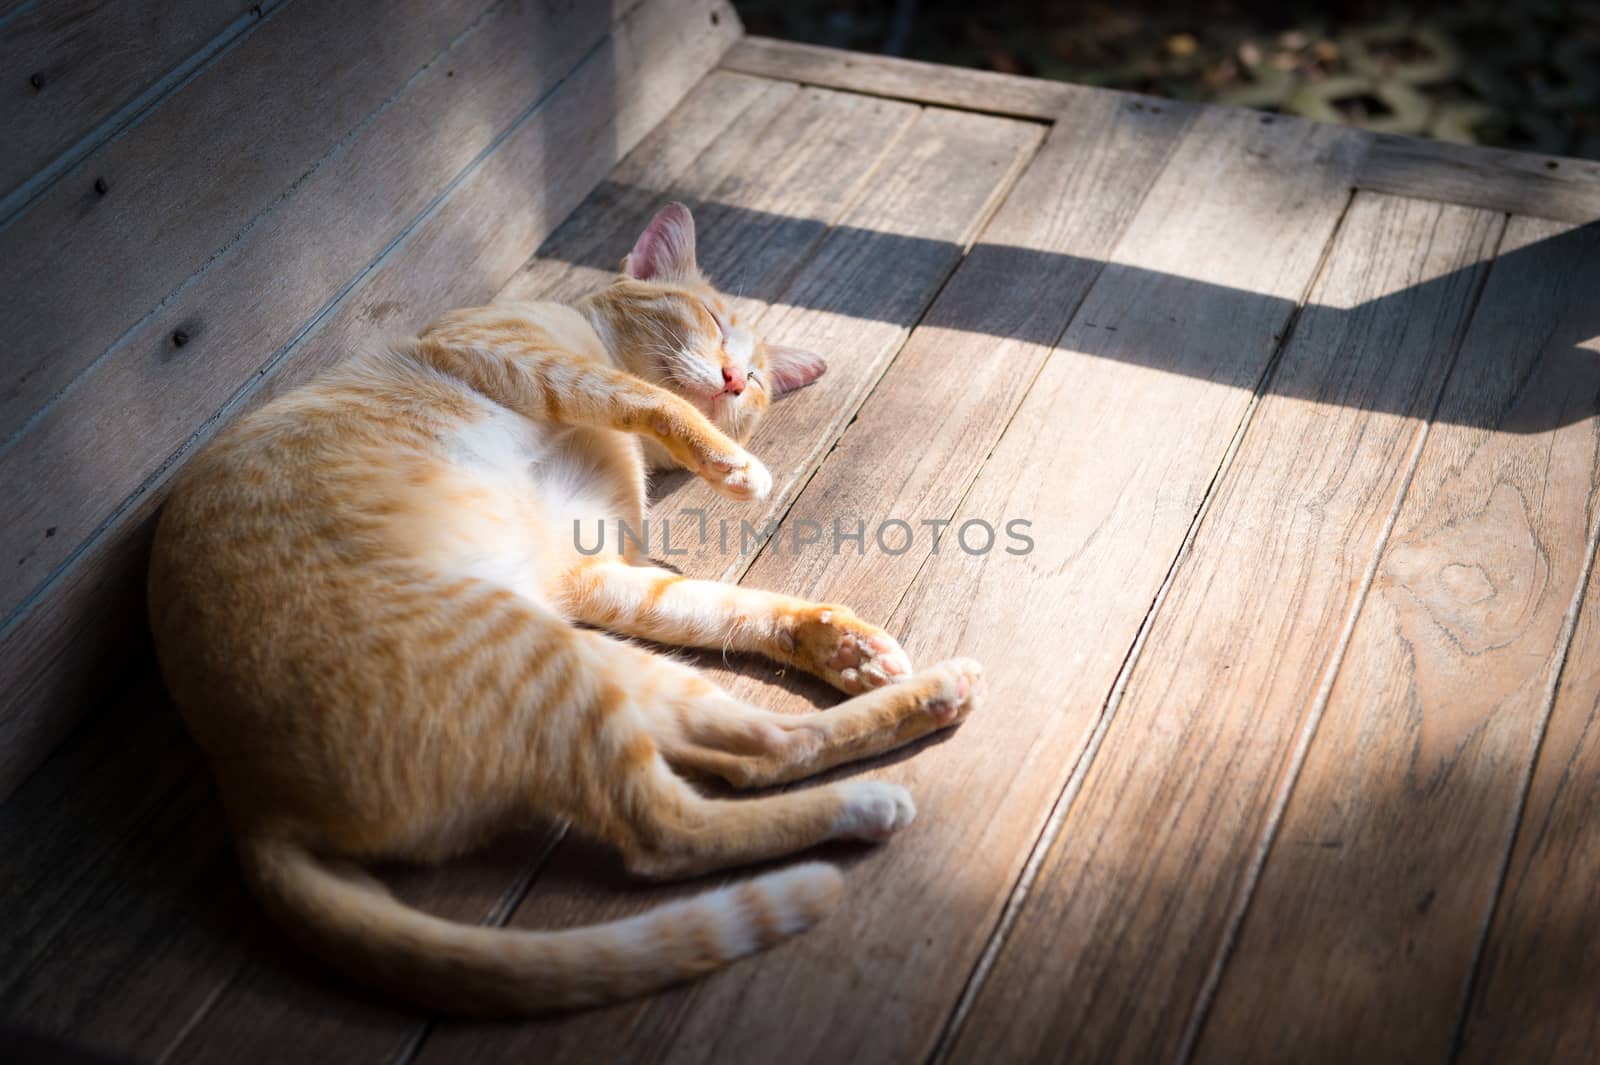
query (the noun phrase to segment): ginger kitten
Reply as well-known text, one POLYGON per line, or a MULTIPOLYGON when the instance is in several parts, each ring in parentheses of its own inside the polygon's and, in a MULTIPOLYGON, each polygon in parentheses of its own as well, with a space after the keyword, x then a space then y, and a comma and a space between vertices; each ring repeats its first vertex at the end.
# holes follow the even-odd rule
POLYGON ((705 797, 680 774, 711 774, 741 788, 782 784, 891 749, 963 719, 981 694, 980 668, 962 659, 914 673, 896 641, 846 608, 682 576, 612 551, 586 557, 575 550, 574 521, 643 521, 648 458, 688 468, 734 499, 762 499, 772 487, 767 469, 742 447, 773 397, 814 380, 824 368, 818 356, 757 341, 698 272, 690 212, 672 203, 648 225, 610 287, 571 306, 533 303, 453 311, 408 343, 362 354, 229 426, 183 470, 159 523, 149 577, 150 615, 167 686, 213 767, 251 886, 286 930, 335 967, 429 1007, 504 1015, 614 1001, 702 973, 810 927, 836 902, 842 879, 831 866, 809 862, 615 923, 552 933, 453 924, 406 906, 353 863, 376 859, 441 860, 542 815, 615 845, 634 873, 674 878, 790 854, 829 839, 883 840, 913 819, 912 798, 896 784, 850 781, 744 799, 705 797), (854 696, 827 711, 781 716, 737 700, 683 664, 577 624, 664 643, 755 652, 811 672, 854 696))

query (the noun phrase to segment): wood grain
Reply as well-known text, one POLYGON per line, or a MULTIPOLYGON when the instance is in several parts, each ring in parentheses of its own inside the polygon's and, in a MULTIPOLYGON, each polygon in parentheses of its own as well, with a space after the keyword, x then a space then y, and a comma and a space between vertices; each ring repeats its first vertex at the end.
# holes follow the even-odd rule
POLYGON ((888 151, 913 127, 920 110, 912 105, 758 80, 767 87, 767 98, 672 181, 662 183, 621 173, 601 190, 604 195, 579 210, 496 299, 574 298, 609 283, 643 225, 670 198, 682 199, 696 212, 698 261, 711 279, 728 289, 742 313, 753 313, 778 296, 844 207, 866 191, 888 151))
POLYGON ((1359 187, 1396 194, 1441 200, 1511 213, 1577 223, 1600 220, 1600 162, 1516 151, 1488 149, 1393 135, 1375 135, 1356 180, 1359 187))
MULTIPOLYGON (((7 445, 28 420, 146 315, 172 298, 189 278, 243 235, 350 135, 489 6, 489 0, 407 0, 386 10, 382 33, 375 33, 370 7, 355 0, 289 6, 122 136, 88 157, 0 232, 0 317, 9 338, 0 372, 0 441, 7 445), (295 76, 303 64, 317 71, 316 77, 295 76)), ((605 19, 590 19, 593 43, 605 34, 605 19)), ((293 279, 291 259, 278 266, 293 279)))
POLYGON ((721 63, 723 69, 759 76, 999 115, 1047 121, 1103 91, 1038 79, 878 55, 874 55, 747 35, 730 48, 721 63))
MULTIPOLYGON (((1359 135, 1366 144, 1365 159, 1354 179, 1359 188, 1573 222, 1588 222, 1600 217, 1600 163, 1589 160, 1459 145, 1391 134, 1359 135)), ((1064 113, 1074 102, 1105 90, 1053 82, 756 37, 745 37, 729 50, 722 63, 725 69, 907 100, 1045 120, 1064 113)))
POLYGON ((1520 218, 1510 224, 1361 612, 1225 971, 1198 1049, 1201 1061, 1440 1061, 1447 1056, 1519 808, 1519 797, 1544 725, 1582 574, 1592 551, 1600 445, 1600 363, 1594 358, 1600 323, 1588 279, 1600 265, 1600 243, 1594 231, 1520 218))
POLYGON ((71 0, 38 6, 0 28, 0 69, 8 72, 0 96, 0 140, 7 150, 0 157, 0 222, 11 215, 27 191, 19 187, 47 170, 57 172, 90 151, 156 101, 145 98, 162 83, 171 84, 255 27, 276 3, 253 4, 248 0, 181 0, 175 3, 138 5, 107 3, 102 0, 71 0))
POLYGON ((1600 591, 1600 570, 1592 572, 1565 666, 1504 883, 1477 974, 1475 992, 1465 1019, 1459 1061, 1467 1065, 1515 1061, 1588 1061, 1600 1058, 1600 1016, 1594 1009, 1593 989, 1600 984, 1600 896, 1600 846, 1594 830, 1595 810, 1600 807, 1600 591))
POLYGON ((931 532, 920 527, 913 548, 900 555, 833 548, 834 520, 843 519, 846 533, 865 520, 875 541, 877 524, 890 518, 947 519, 1017 408, 1034 377, 1097 277, 1195 113, 1182 107, 1153 112, 1137 101, 1096 98, 1064 117, 893 364, 786 519, 792 532, 808 521, 826 530, 827 549, 797 552, 782 545, 753 562, 747 582, 820 599, 844 597, 865 616, 887 617, 932 550, 931 532), (914 448, 894 447, 912 425, 919 427, 914 448))
MULTIPOLYGON (((1464 208, 1362 194, 1352 204, 1317 283, 1149 630, 1108 729, 955 1045, 951 1060, 1174 1060, 1204 984, 1300 729, 1364 589, 1363 580, 1412 465, 1420 421, 1431 411, 1454 357, 1502 224, 1499 216, 1464 208), (1063 989, 1053 997, 1026 993, 1040 985, 1063 989)), ((1149 404, 1163 391, 1159 383, 1128 386, 1149 404)), ((1080 515, 1081 538, 1107 535, 1080 515)), ((1145 584, 1130 608, 1149 603, 1154 590, 1145 584)))
MULTIPOLYGON (((472 162, 446 186, 420 196, 420 212, 367 262, 348 263, 329 245, 310 239, 320 221, 337 226, 387 210, 383 197, 359 207, 329 189, 305 204, 311 215, 273 229, 280 253, 268 255, 261 246, 227 260, 137 332, 119 358, 106 363, 0 460, 0 486, 17 505, 0 538, 17 563, 3 569, 7 620, 0 640, 0 795, 60 736, 83 704, 84 664, 122 635, 116 626, 131 617, 144 540, 162 488, 189 453, 230 417, 364 345, 409 330, 448 307, 486 300, 555 226, 702 76, 737 29, 720 0, 652 0, 635 8, 558 88, 504 131, 491 154, 472 162), (171 336, 198 321, 180 356, 174 356, 171 336), (285 278, 284 262, 298 262, 305 276, 285 278), (722 29, 701 28, 713 10, 722 29), (189 372, 172 374, 175 357, 189 372)), ((403 137, 374 144, 378 159, 414 146, 403 137)), ((437 82, 454 83, 447 67, 437 82)))
MULTIPOLYGON (((876 773, 911 787, 920 808, 918 822, 886 848, 834 854, 850 862, 847 902, 827 922, 782 949, 650 1000, 487 1037, 463 1028, 442 1029, 424 1048, 423 1061, 557 1059, 581 1052, 617 1061, 647 1054, 654 1060, 900 1061, 925 1059, 1003 903, 1021 859, 1064 775, 1066 738, 1054 733, 1062 693, 1073 681, 1061 633, 1076 597, 1015 556, 974 560, 958 553, 931 556, 906 608, 889 620, 918 661, 969 652, 986 661, 994 692, 989 710, 949 737, 885 765, 876 773), (1041 604, 1036 628, 1015 623, 1022 600, 1041 604), (972 588, 974 570, 987 578, 972 588)), ((1214 469, 1246 399, 1345 202, 1348 161, 1337 131, 1197 120, 1169 161, 1170 138, 1184 129, 1183 119, 1145 114, 1156 149, 1131 130, 1114 143, 1145 148, 1122 156, 1124 167, 1073 156, 1068 133, 1038 156, 1002 210, 1040 218, 1067 211, 1093 216, 1097 191, 1128 229, 1105 240, 1107 265, 1092 285, 1070 270, 1054 276, 1089 286, 1083 309, 1036 288, 1031 301, 1056 307, 1074 338, 1091 305, 1122 307, 1118 317, 1088 320, 1123 325, 1118 335, 1179 344, 1177 359, 1212 362, 1222 350, 1247 387, 1185 383, 1184 392, 1209 392, 1216 407, 1236 396, 1232 421, 1204 447, 1204 422, 1192 413, 1152 423, 1147 454, 1166 452, 1169 440, 1198 438, 1191 470, 1178 461, 1161 473, 1203 482, 1214 469), (1225 336, 1187 344, 1161 313, 1142 326, 1141 307, 1191 315, 1203 286, 1169 272, 1198 260, 1209 265, 1204 280, 1235 283, 1252 294, 1225 336), (1098 188, 1048 167, 1066 158, 1117 178, 1098 188), (1217 230, 1247 233, 1257 255, 1217 253, 1217 230), (1080 192, 1067 206, 1057 198, 1065 186, 1080 192), (1301 170, 1307 155, 1325 165, 1301 170), (1182 208, 1187 226, 1169 224, 1182 208)), ((984 487, 1057 489, 1076 467, 1065 461, 1031 464, 1020 479, 1010 441, 1030 452, 1044 425, 1092 434, 1086 411, 1107 407, 1118 425, 1144 424, 1122 413, 1143 399, 1110 386, 1116 361, 1083 354, 1072 379, 1040 391, 1063 352, 1055 352, 977 481, 984 487)), ((514 923, 540 927, 639 909, 663 897, 614 875, 615 863, 591 861, 590 887, 580 895, 570 874, 548 887, 542 877, 514 923)), ((868 467, 852 467, 888 498, 926 447, 961 425, 926 415, 917 424, 915 446, 905 447, 906 422, 893 425, 868 467)), ((823 596, 889 598, 871 583, 911 576, 890 569, 884 578, 853 573, 854 586, 824 581, 823 596)), ((963 374, 967 389, 1017 387, 952 360, 945 372, 963 374)), ((978 266, 975 250, 927 315, 932 321, 965 272, 978 266)), ((805 706, 807 700, 767 690, 758 697, 765 706, 805 706)), ((975 470, 987 450, 976 436, 958 451, 975 470)), ((1143 611, 1106 655, 1113 672, 1143 611)), ((845 436, 860 431, 888 376, 845 436)), ((1122 512, 1130 525, 1145 525, 1144 506, 1122 512)), ((1158 581, 1166 559, 1153 550, 1147 563, 1158 581)), ((1148 483, 1129 488, 1133 499, 1159 475, 1146 460, 1148 483)), ((819 479, 841 458, 843 444, 824 462, 819 479)), ((1174 552, 1188 517, 1174 521, 1174 552)), ((1039 455, 1070 455, 1070 449, 1042 447, 1039 455)), ((1061 564, 1055 544, 1043 573, 1061 564)), ((780 572, 769 586, 794 591, 780 572)), ((960 508, 957 517, 1001 512, 960 508)), ((1084 128, 1115 124, 1108 114, 1084 128)))

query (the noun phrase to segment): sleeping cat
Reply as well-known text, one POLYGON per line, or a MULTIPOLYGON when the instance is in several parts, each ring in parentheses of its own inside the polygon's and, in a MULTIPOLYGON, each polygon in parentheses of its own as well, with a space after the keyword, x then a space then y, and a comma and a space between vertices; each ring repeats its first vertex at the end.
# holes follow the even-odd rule
POLYGON ((743 799, 704 796, 681 774, 710 775, 742 788, 782 784, 899 746, 964 718, 982 693, 979 667, 961 659, 914 673, 896 641, 846 608, 682 576, 614 551, 586 557, 574 545, 574 521, 642 524, 648 457, 687 468, 733 499, 761 500, 772 487, 767 469, 742 447, 773 397, 814 380, 825 368, 815 354, 759 342, 697 270, 690 212, 672 203, 650 222, 609 287, 573 305, 522 304, 453 311, 405 344, 363 354, 229 426, 184 469, 160 520, 149 576, 150 614, 166 683, 213 767, 251 886, 288 932, 335 967, 429 1007, 502 1015, 593 1004, 649 991, 717 967, 808 928, 835 903, 842 879, 830 865, 806 863, 615 923, 550 933, 459 925, 407 907, 353 863, 380 858, 438 861, 541 815, 613 844, 634 873, 673 878, 786 855, 828 840, 884 840, 914 817, 907 791, 885 782, 849 781, 743 799), (826 711, 778 715, 738 701, 687 666, 593 629, 670 644, 758 653, 810 672, 854 696, 826 711))

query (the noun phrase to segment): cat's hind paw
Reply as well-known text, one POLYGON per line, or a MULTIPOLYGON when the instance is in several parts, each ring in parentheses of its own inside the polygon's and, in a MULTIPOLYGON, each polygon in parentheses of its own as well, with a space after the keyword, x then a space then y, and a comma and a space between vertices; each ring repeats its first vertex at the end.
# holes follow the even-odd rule
POLYGON ((909 658, 893 637, 883 630, 860 619, 845 607, 819 605, 806 616, 797 618, 793 633, 795 662, 848 694, 855 694, 881 687, 909 673, 911 669, 909 658))
POLYGON ((916 817, 916 808, 909 792, 899 785, 876 781, 848 781, 837 786, 843 791, 844 804, 836 818, 830 836, 835 839, 881 842, 909 824, 916 817))

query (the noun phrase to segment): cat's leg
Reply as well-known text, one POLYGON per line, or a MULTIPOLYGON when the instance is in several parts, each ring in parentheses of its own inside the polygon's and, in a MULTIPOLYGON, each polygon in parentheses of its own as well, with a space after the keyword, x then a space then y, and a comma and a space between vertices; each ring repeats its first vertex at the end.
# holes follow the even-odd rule
POLYGON ((675 645, 755 653, 804 669, 851 695, 881 686, 910 671, 909 659, 889 633, 864 621, 847 608, 719 582, 687 578, 664 569, 604 559, 576 567, 563 582, 563 606, 578 620, 618 633, 675 645))
POLYGON ((828 711, 790 717, 758 711, 712 689, 669 709, 652 705, 648 730, 654 744, 647 767, 631 776, 626 786, 632 792, 626 828, 610 832, 631 871, 650 876, 683 876, 778 857, 832 840, 882 841, 911 822, 916 810, 904 788, 887 782, 850 780, 752 799, 727 799, 704 797, 671 770, 674 765, 716 774, 742 785, 763 785, 797 779, 839 764, 888 750, 963 718, 980 696, 981 674, 976 664, 957 660, 918 674, 906 682, 860 696, 828 711))
POLYGON ((882 842, 912 822, 917 809, 908 790, 896 784, 876 781, 847 781, 758 798, 732 799, 705 797, 663 764, 665 778, 651 797, 654 804, 637 832, 621 848, 628 871, 651 878, 685 877, 788 856, 829 841, 882 842))
POLYGON ((751 783, 790 779, 899 745, 963 718, 980 695, 978 666, 956 660, 820 713, 787 717, 742 705, 687 666, 591 633, 579 639, 591 689, 580 696, 569 686, 560 702, 568 714, 564 727, 547 718, 540 726, 527 762, 527 799, 533 810, 565 816, 580 830, 616 845, 631 871, 653 876, 679 876, 779 857, 831 840, 882 840, 909 823, 916 811, 908 793, 896 784, 850 780, 747 800, 704 796, 675 770, 690 767, 751 783))
POLYGON ((773 482, 763 464, 709 421, 696 407, 678 395, 619 370, 534 345, 500 340, 490 348, 426 337, 406 347, 405 353, 432 369, 464 383, 495 402, 525 416, 557 424, 629 432, 657 442, 679 464, 703 478, 724 495, 737 499, 765 499, 773 482))
POLYGON ((858 696, 829 709, 803 714, 778 714, 745 704, 702 679, 699 694, 679 700, 669 713, 652 714, 650 727, 665 758, 673 765, 722 778, 739 787, 769 786, 798 780, 850 762, 880 754, 962 721, 983 698, 982 668, 970 660, 956 659, 917 672, 901 682, 858 696))

